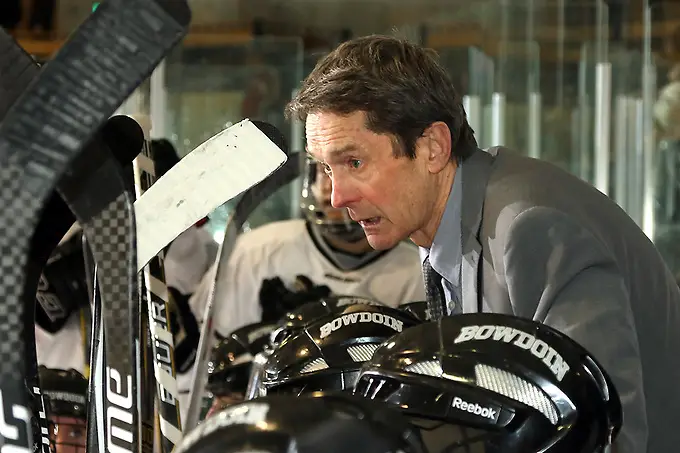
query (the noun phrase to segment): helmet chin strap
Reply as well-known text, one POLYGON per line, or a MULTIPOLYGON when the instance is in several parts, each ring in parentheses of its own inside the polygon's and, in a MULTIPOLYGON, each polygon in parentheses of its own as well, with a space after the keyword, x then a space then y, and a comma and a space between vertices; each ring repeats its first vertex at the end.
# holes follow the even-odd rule
POLYGON ((341 228, 341 225, 334 225, 330 229, 331 225, 320 225, 308 220, 309 230, 311 235, 315 243, 322 253, 332 262, 334 266, 343 271, 352 271, 360 268, 372 261, 379 255, 385 253, 384 251, 369 250, 363 253, 357 254, 341 250, 336 246, 330 246, 327 236, 345 242, 354 244, 365 238, 362 228, 358 225, 358 235, 353 227, 349 232, 346 228, 342 234, 336 234, 335 228, 341 228))
POLYGON ((324 225, 322 226, 318 226, 322 231, 323 237, 329 236, 346 243, 355 244, 364 240, 366 236, 361 226, 339 225, 324 225))

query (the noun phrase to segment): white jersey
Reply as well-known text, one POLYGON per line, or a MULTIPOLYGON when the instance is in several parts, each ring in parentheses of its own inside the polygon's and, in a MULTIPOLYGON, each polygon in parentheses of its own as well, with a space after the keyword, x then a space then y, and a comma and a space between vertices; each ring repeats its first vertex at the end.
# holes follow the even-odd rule
MULTIPOLYGON (((327 285, 334 294, 373 298, 393 307, 409 302, 425 299, 423 278, 417 248, 407 243, 402 243, 359 269, 348 271, 339 270, 322 254, 308 233, 305 220, 299 219, 270 223, 242 235, 238 240, 228 265, 227 280, 219 299, 214 301, 214 319, 215 331, 226 336, 239 327, 261 321, 259 293, 263 280, 278 277, 290 289, 297 275, 303 275, 311 279, 315 285, 327 285)), ((214 276, 214 265, 203 280, 190 300, 191 309, 200 323, 214 276)))
POLYGON ((69 318, 59 331, 53 334, 43 329, 36 324, 35 329, 35 337, 37 360, 37 364, 45 366, 49 368, 62 369, 70 369, 72 368, 85 375, 85 353, 81 330, 81 318, 78 312, 74 312, 69 318))
POLYGON ((165 256, 164 266, 167 285, 175 288, 185 295, 192 294, 209 268, 215 262, 218 246, 209 232, 203 228, 191 227, 176 238, 171 244, 165 256))

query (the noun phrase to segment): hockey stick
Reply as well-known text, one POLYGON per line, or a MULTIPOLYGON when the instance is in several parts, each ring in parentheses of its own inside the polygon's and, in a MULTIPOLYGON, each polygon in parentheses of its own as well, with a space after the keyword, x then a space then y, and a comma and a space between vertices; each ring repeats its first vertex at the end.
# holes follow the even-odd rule
POLYGON ((96 407, 107 414, 106 425, 98 425, 99 431, 107 430, 108 435, 101 447, 114 447, 112 436, 129 443, 132 452, 137 449, 138 422, 137 385, 137 359, 140 349, 138 330, 139 317, 137 311, 139 301, 137 276, 133 264, 136 259, 135 223, 132 203, 133 195, 127 188, 122 169, 109 149, 116 149, 119 156, 126 149, 135 154, 142 148, 143 137, 137 123, 125 115, 110 118, 87 148, 87 152, 75 159, 70 170, 59 183, 59 190, 75 214, 88 240, 97 268, 97 281, 103 324, 104 341, 103 362, 99 364, 106 375, 104 382, 94 382, 94 389, 105 387, 107 396, 103 406, 96 407), (127 413, 113 418, 119 422, 114 426, 111 416, 114 410, 127 409, 127 413), (128 436, 115 434, 127 428, 128 436))
MULTIPOLYGON (((23 341, 26 346, 25 355, 26 366, 25 383, 28 399, 32 400, 31 409, 33 414, 32 421, 32 430, 41 434, 33 439, 33 452, 49 453, 48 421, 46 417, 45 402, 40 389, 35 341, 35 295, 42 270, 51 253, 63 235, 59 236, 60 227, 65 224, 70 224, 63 230, 63 234, 73 222, 68 219, 73 217, 68 208, 57 194, 53 194, 44 210, 44 218, 50 218, 50 223, 42 221, 37 225, 31 244, 26 270, 26 280, 25 291, 22 299, 26 301, 33 300, 32 304, 25 304, 23 341), (57 225, 55 236, 55 229, 49 227, 57 225)), ((12 37, 0 28, 0 100, 0 121, 6 114, 8 109, 25 89, 38 71, 36 63, 14 41, 12 37)))
POLYGON ((58 195, 53 193, 36 228, 30 244, 28 260, 25 272, 26 278, 22 300, 25 301, 24 328, 23 342, 26 346, 24 361, 26 365, 25 384, 28 398, 32 400, 32 426, 34 431, 41 434, 34 437, 34 451, 49 453, 48 423, 45 411, 45 402, 40 389, 35 342, 35 313, 36 295, 42 271, 53 250, 71 225, 69 221, 72 217, 70 210, 58 195))
MULTIPOLYGON (((230 281, 225 281, 225 273, 237 239, 241 232, 244 224, 258 205, 268 198, 280 188, 291 182, 300 175, 301 166, 300 153, 291 154, 283 167, 269 177, 245 192, 230 215, 218 253, 215 265, 215 275, 204 311, 200 337, 195 361, 191 376, 190 397, 187 418, 184 423, 185 431, 191 430, 198 424, 201 407, 201 398, 207 382, 207 363, 209 359, 209 353, 214 333, 213 319, 214 311, 214 301, 219 298, 223 285, 234 284, 230 281)), ((287 152, 287 146, 284 138, 280 137, 281 148, 287 152)))
MULTIPOLYGON (((143 278, 141 282, 143 306, 148 311, 143 314, 147 322, 153 368, 152 373, 156 381, 156 401, 158 405, 158 423, 161 435, 160 446, 160 453, 171 453, 182 436, 174 356, 174 341, 170 328, 169 292, 166 283, 164 269, 164 252, 160 251, 142 270, 143 278)), ((147 140, 141 154, 136 158, 133 165, 134 171, 136 196, 140 197, 156 182, 156 171, 153 153, 147 140)), ((147 123, 145 130, 145 136, 151 126, 147 123)), ((150 409, 153 415, 153 398, 150 409)), ((151 365, 146 363, 146 367, 151 365)))
POLYGON ((21 298, 24 292, 25 271, 31 238, 44 204, 70 161, 75 157, 97 129, 152 69, 185 32, 188 19, 186 4, 173 1, 168 9, 149 1, 111 0, 102 4, 75 33, 12 107, 0 128, 0 185, 5 216, 1 219, 0 252, 5 259, 0 270, 0 293, 4 298, 4 314, 6 321, 0 324, 0 336, 5 340, 0 354, 0 398, 2 402, 2 435, 4 446, 22 452, 28 452, 33 445, 25 394, 22 390, 25 372, 23 335, 24 327, 24 308, 21 298))
MULTIPOLYGON (((261 181, 285 162, 286 158, 272 142, 246 119, 223 130, 201 144, 174 166, 134 203, 137 221, 138 247, 138 262, 137 267, 139 271, 160 251, 183 232, 215 209, 261 181), (248 153, 239 151, 244 147, 248 153)), ((8 96, 0 96, 0 118, 26 86, 31 72, 38 73, 38 68, 29 55, 8 35, 0 30, 0 47, 4 53, 0 53, 0 90, 7 88, 8 96), (32 66, 33 70, 25 69, 20 71, 16 68, 26 68, 32 66), (3 67, 14 70, 2 72, 3 67), (23 77, 18 80, 16 73, 23 77)))
POLYGON ((249 189, 270 175, 286 161, 286 156, 272 138, 271 125, 246 119, 221 131, 196 148, 153 184, 135 204, 138 234, 145 241, 138 244, 138 270, 142 269, 152 258, 180 234, 221 205, 249 189), (165 216, 158 215, 161 210, 165 216))

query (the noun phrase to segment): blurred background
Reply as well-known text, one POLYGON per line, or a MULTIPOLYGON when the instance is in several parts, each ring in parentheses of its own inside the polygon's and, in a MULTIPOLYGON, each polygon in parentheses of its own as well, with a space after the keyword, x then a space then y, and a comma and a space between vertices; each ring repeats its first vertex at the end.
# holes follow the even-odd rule
MULTIPOLYGON (((191 32, 120 109, 128 113, 148 113, 152 120, 152 138, 169 138, 182 156, 227 125, 248 118, 269 121, 284 131, 294 151, 304 150, 304 125, 285 122, 282 108, 318 59, 340 42, 356 36, 375 33, 397 35, 436 49, 463 97, 468 117, 482 147, 505 145, 530 156, 551 161, 595 185, 625 209, 655 243, 675 273, 680 276, 680 1, 622 0, 257 0, 188 0, 194 14, 191 32)), ((0 22, 36 60, 47 62, 73 30, 99 5, 89 0, 0 0, 0 22)), ((299 216, 299 181, 282 190, 251 217, 250 226, 299 216)), ((211 215, 211 231, 219 239, 230 205, 222 206, 211 215)))

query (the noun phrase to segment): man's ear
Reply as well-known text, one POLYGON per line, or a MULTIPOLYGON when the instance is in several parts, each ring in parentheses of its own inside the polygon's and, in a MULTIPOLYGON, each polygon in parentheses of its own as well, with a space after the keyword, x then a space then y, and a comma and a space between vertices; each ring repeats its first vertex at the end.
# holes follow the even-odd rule
POLYGON ((443 122, 438 121, 433 123, 423 132, 423 136, 419 140, 426 154, 428 170, 432 173, 438 173, 442 171, 451 160, 451 135, 449 127, 443 122))

